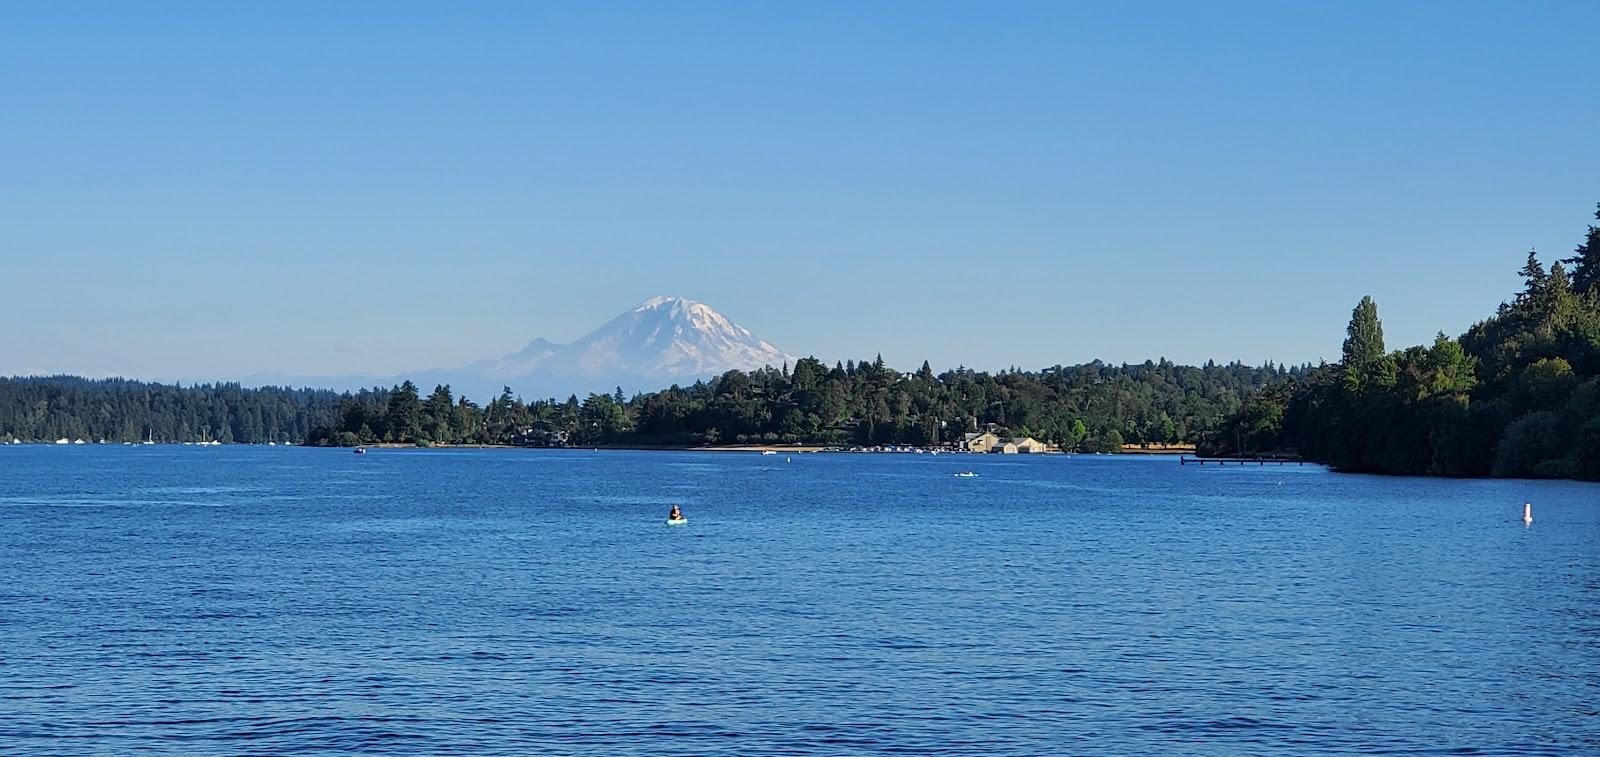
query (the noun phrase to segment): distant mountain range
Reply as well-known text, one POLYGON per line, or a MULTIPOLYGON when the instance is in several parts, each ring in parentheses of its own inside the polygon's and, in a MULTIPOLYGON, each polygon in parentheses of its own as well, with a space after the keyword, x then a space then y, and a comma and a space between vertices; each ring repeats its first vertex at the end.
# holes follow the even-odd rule
POLYGON ((659 389, 674 384, 688 384, 736 369, 748 371, 794 363, 795 358, 756 336, 705 304, 682 298, 661 296, 649 299, 568 345, 537 338, 518 351, 496 359, 485 359, 457 369, 429 370, 388 377, 354 375, 299 377, 258 374, 243 381, 251 385, 301 385, 342 389, 393 385, 410 378, 425 395, 436 384, 449 384, 455 392, 483 402, 507 387, 526 398, 554 397, 610 391, 619 386, 627 393, 659 389))

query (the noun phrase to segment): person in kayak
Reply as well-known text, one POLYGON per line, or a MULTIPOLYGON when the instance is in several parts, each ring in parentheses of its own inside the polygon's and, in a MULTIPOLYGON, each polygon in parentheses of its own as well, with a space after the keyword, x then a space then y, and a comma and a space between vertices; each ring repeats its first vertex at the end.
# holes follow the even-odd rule
POLYGON ((679 520, 683 519, 679 506, 675 504, 671 507, 668 520, 679 520))

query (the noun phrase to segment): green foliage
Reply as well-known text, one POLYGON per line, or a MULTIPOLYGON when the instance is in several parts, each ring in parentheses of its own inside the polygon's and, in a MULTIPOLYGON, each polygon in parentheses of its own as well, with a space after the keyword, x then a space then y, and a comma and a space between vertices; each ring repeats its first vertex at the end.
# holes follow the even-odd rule
POLYGON ((463 398, 450 408, 448 387, 440 387, 415 411, 407 387, 366 391, 344 398, 338 420, 318 438, 349 431, 365 442, 381 440, 410 441, 419 427, 425 438, 436 443, 681 445, 705 443, 944 444, 958 440, 963 432, 992 427, 1009 434, 1027 435, 1071 449, 1119 451, 1123 442, 1191 443, 1217 434, 1221 420, 1257 388, 1279 386, 1305 369, 1234 365, 1179 366, 1165 360, 1121 367, 1097 363, 1031 372, 1012 370, 992 374, 962 369, 936 374, 926 362, 911 374, 898 373, 879 359, 828 366, 808 356, 787 370, 731 371, 712 380, 624 398, 620 391, 577 399, 524 402, 508 389, 481 411, 463 398))
MULTIPOLYGON (((1600 289, 1600 227, 1589 225, 1586 237, 1575 249, 1575 256, 1561 261, 1572 265, 1571 285, 1574 291, 1581 295, 1600 289)), ((1596 204, 1595 220, 1600 220, 1600 203, 1596 204)))
POLYGON ((1386 362, 1383 332, 1376 304, 1370 296, 1364 296, 1353 311, 1342 351, 1346 387, 1352 391, 1359 391, 1371 385, 1384 383, 1393 372, 1386 362))
POLYGON ((1492 473, 1497 476, 1532 476, 1543 462, 1564 458, 1566 450, 1560 431, 1560 420, 1555 413, 1548 411, 1538 411, 1524 416, 1507 427, 1495 451, 1492 473))
POLYGON ((1283 419, 1295 386, 1292 382, 1265 389, 1251 396, 1239 410, 1228 417, 1213 441, 1202 448, 1203 453, 1213 455, 1226 455, 1247 454, 1275 451, 1283 447, 1283 419))
POLYGON ((1217 437, 1223 418, 1239 408, 1253 390, 1282 386, 1308 369, 1207 363, 1204 367, 1179 366, 1165 360, 1117 366, 1097 362, 1028 372, 1013 369, 991 374, 961 368, 937 374, 924 362, 915 373, 901 374, 877 359, 828 367, 814 358, 802 358, 790 370, 732 371, 712 380, 625 398, 621 392, 526 402, 508 388, 483 408, 439 385, 424 400, 413 383, 348 393, 211 385, 184 388, 125 381, 92 381, 69 377, 0 380, 0 436, 49 441, 61 437, 111 440, 287 442, 343 447, 382 442, 420 444, 665 444, 777 442, 832 444, 949 444, 968 431, 992 428, 1007 434, 1026 435, 1070 449, 1118 451, 1123 443, 1195 443, 1217 437))
POLYGON ((269 387, 249 390, 233 383, 175 386, 119 379, 93 380, 67 376, 0 378, 0 439, 14 438, 47 442, 60 438, 115 442, 195 442, 216 440, 237 443, 302 443, 315 427, 330 425, 339 415, 341 395, 331 391, 269 387))
POLYGON ((1340 364, 1320 366, 1299 382, 1259 391, 1226 420, 1212 447, 1215 452, 1291 450, 1342 469, 1403 474, 1577 477, 1600 479, 1600 307, 1600 287, 1595 284, 1600 240, 1594 225, 1578 249, 1571 277, 1560 261, 1546 269, 1530 251, 1521 270, 1523 290, 1456 341, 1439 333, 1431 347, 1384 353, 1376 304, 1364 297, 1353 312, 1340 364))
POLYGON ((408 379, 390 395, 385 419, 387 430, 386 436, 389 441, 402 442, 414 442, 423 438, 424 418, 422 404, 417 387, 408 379))
POLYGON ((1575 439, 1573 452, 1569 459, 1572 461, 1574 469, 1573 476, 1595 480, 1600 480, 1600 413, 1589 420, 1579 429, 1575 439))

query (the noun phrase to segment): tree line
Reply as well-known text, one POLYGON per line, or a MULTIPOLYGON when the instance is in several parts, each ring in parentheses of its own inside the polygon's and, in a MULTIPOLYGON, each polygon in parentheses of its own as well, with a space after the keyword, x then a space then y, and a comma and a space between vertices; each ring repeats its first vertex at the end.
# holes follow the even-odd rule
POLYGON ((1368 296, 1352 312, 1340 360, 1251 395, 1206 447, 1214 455, 1289 449, 1344 470, 1400 474, 1580 478, 1600 480, 1600 228, 1591 224, 1573 256, 1545 265, 1530 251, 1521 269, 1522 290, 1456 339, 1440 333, 1430 345, 1387 351, 1376 303, 1368 296))
POLYGON ((449 386, 437 386, 425 397, 412 382, 343 393, 314 389, 244 388, 237 384, 168 385, 121 379, 94 380, 69 376, 0 379, 0 440, 50 441, 59 438, 115 442, 165 442, 286 443, 344 447, 371 443, 684 446, 726 443, 804 443, 834 445, 949 444, 971 431, 991 430, 1003 436, 1029 436, 1073 450, 1119 452, 1125 444, 1180 444, 1206 441, 1255 392, 1284 384, 1309 369, 1210 363, 1196 368, 1164 360, 1128 365, 1093 363, 1034 371, 1010 370, 992 373, 960 368, 936 374, 926 362, 914 373, 895 371, 879 359, 837 362, 831 367, 814 358, 754 372, 731 371, 707 381, 626 397, 620 392, 524 401, 508 388, 484 406, 454 394, 449 386))
POLYGON ((885 366, 881 359, 837 362, 831 367, 811 356, 792 365, 749 372, 733 370, 710 380, 625 398, 622 392, 526 402, 509 389, 482 408, 439 385, 425 399, 410 381, 390 390, 374 389, 343 397, 336 424, 316 429, 308 440, 314 444, 349 445, 382 442, 673 446, 744 443, 803 443, 833 445, 948 444, 970 431, 993 430, 1002 435, 1029 436, 1074 450, 1117 452, 1126 444, 1191 444, 1207 437, 1254 391, 1284 383, 1307 368, 1208 364, 1202 367, 1178 366, 1167 360, 1117 366, 1097 362, 1030 372, 1013 369, 993 374, 961 368, 936 374, 926 361, 916 372, 904 373, 885 366))
POLYGON ((237 384, 168 385, 123 379, 89 379, 71 376, 0 378, 0 440, 49 441, 59 439, 118 442, 154 441, 158 442, 297 443, 307 438, 314 428, 325 426, 337 420, 342 395, 325 389, 245 388, 237 384))

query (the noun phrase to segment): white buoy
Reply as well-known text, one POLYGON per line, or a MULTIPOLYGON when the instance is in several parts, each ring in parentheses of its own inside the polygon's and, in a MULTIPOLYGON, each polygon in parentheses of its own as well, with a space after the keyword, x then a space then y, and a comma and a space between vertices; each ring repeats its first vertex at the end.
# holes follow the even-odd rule
POLYGON ((1531 507, 1531 503, 1525 501, 1524 506, 1522 521, 1525 525, 1531 525, 1533 519, 1531 507))

